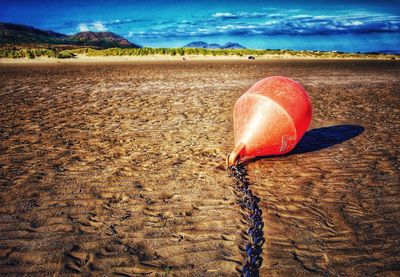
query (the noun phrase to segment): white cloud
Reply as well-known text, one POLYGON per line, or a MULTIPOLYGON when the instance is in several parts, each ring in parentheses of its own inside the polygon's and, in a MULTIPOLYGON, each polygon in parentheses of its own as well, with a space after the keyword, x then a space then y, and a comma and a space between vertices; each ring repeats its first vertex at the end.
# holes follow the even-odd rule
POLYGON ((99 32, 107 31, 107 28, 102 22, 98 21, 96 22, 94 22, 91 24, 95 32, 96 31, 101 31, 99 32))
POLYGON ((271 13, 267 15, 269 16, 267 17, 272 17, 270 18, 276 17, 280 17, 284 15, 280 13, 271 13))
POLYGON ((227 12, 228 13, 216 13, 211 16, 215 17, 219 17, 228 18, 235 17, 237 16, 231 13, 227 12))
MULTIPOLYGON (((305 14, 301 14, 299 15, 295 15, 290 18, 295 19, 300 19, 298 20, 305 19, 313 17, 312 16, 305 14)), ((323 18, 319 16, 316 16, 314 17, 318 19, 318 17, 323 18)))
POLYGON ((363 25, 363 22, 358 20, 355 20, 350 22, 353 26, 358 26, 363 25))
POLYGON ((94 21, 96 22, 88 23, 80 23, 77 28, 81 32, 93 31, 98 32, 108 31, 106 30, 108 29, 105 24, 100 21, 94 21))
POLYGON ((215 18, 230 19, 249 18, 258 18, 265 17, 266 15, 266 13, 253 12, 254 13, 244 12, 231 13, 229 12, 219 12, 214 14, 211 16, 215 18))
POLYGON ((89 27, 86 25, 88 24, 82 23, 78 25, 78 28, 80 32, 85 32, 89 31, 89 27))

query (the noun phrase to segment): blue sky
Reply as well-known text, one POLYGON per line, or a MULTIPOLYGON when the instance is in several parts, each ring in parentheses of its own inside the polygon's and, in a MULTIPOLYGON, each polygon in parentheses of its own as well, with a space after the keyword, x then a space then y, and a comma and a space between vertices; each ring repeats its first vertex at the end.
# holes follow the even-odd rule
POLYGON ((154 47, 179 47, 189 42, 200 40, 210 43, 218 43, 223 44, 229 41, 237 42, 249 48, 264 49, 327 50, 352 51, 400 50, 400 1, 331 1, 327 4, 320 1, 257 1, 253 0, 241 1, 153 1, 109 1, 105 0, 57 1, 6 1, 0 0, 0 21, 25 24, 66 34, 72 34, 82 31, 111 31, 123 36, 140 45, 154 47))

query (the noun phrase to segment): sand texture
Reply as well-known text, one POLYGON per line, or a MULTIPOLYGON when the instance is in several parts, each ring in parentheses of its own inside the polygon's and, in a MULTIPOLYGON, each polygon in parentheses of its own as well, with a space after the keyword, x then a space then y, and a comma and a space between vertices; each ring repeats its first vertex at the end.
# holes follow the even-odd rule
POLYGON ((310 130, 293 153, 285 156, 253 160, 247 167, 254 193, 259 197, 265 225, 261 276, 308 276, 312 275, 375 276, 398 276, 400 272, 400 98, 399 89, 400 63, 396 61, 318 60, 215 61, 143 61, 129 62, 0 64, 0 276, 20 275, 39 276, 47 275, 142 276, 237 276, 245 256, 243 249, 247 239, 243 211, 237 203, 234 182, 225 169, 225 155, 233 149, 232 108, 237 98, 258 80, 268 76, 281 75, 292 78, 304 85, 313 100, 314 115, 310 130))

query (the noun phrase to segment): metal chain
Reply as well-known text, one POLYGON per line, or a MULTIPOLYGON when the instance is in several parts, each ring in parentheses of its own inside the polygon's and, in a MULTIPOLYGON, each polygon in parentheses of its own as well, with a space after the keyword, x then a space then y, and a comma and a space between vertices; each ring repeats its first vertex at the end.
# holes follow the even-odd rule
POLYGON ((262 212, 258 205, 259 201, 259 197, 255 196, 250 188, 250 183, 247 176, 247 172, 245 166, 239 164, 229 167, 229 173, 236 181, 237 186, 236 189, 239 194, 239 199, 237 203, 244 209, 246 210, 246 214, 244 216, 245 220, 249 223, 249 227, 247 233, 249 236, 249 240, 246 244, 245 249, 247 257, 244 265, 241 270, 241 275, 246 277, 259 276, 259 269, 262 263, 262 245, 264 244, 265 240, 263 236, 263 230, 264 224, 262 220, 262 212))

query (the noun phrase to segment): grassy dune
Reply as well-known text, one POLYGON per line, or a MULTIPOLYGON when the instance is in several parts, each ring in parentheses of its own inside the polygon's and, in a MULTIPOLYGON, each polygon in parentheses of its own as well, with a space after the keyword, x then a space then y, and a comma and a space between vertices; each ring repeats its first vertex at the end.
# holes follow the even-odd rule
POLYGON ((68 58, 73 58, 77 55, 70 50, 62 50, 43 48, 22 48, 18 49, 14 48, 10 49, 4 48, 0 50, 0 58, 26 58, 33 59, 38 57, 57 58, 63 59, 68 58))
POLYGON ((147 56, 156 55, 179 56, 188 56, 192 55, 203 56, 251 56, 260 57, 265 56, 288 57, 321 58, 357 58, 380 59, 399 59, 400 55, 382 54, 349 53, 337 52, 311 51, 277 50, 231 49, 214 49, 192 48, 113 48, 103 49, 83 48, 68 50, 63 50, 43 48, 4 48, 0 50, 0 58, 28 58, 33 59, 37 57, 60 58, 73 58, 79 55, 85 55, 89 57, 120 56, 147 56))

